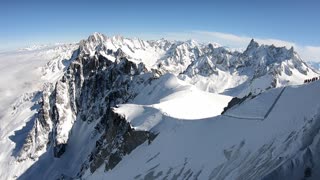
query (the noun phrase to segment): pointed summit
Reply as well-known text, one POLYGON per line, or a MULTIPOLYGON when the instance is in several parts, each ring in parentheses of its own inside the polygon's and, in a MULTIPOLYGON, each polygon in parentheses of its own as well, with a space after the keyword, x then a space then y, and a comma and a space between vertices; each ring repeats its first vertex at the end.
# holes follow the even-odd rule
POLYGON ((98 32, 94 32, 93 34, 88 37, 88 41, 91 42, 101 42, 105 40, 106 39, 108 38, 103 34, 98 32))
POLYGON ((293 57, 295 52, 294 51, 294 47, 292 45, 288 52, 289 56, 292 57, 293 57))
POLYGON ((190 39, 186 41, 186 43, 193 47, 196 46, 200 45, 195 41, 196 40, 190 39))
POLYGON ((249 47, 259 47, 259 44, 253 39, 252 38, 248 46, 249 47))
POLYGON ((251 40, 245 51, 246 52, 250 52, 255 49, 259 47, 259 44, 253 39, 251 39, 251 40))
POLYGON ((95 53, 94 51, 98 49, 100 50, 103 49, 108 49, 104 46, 104 42, 108 39, 108 37, 101 33, 95 32, 94 33, 90 35, 87 39, 81 40, 79 43, 79 50, 80 54, 89 54, 94 55, 95 53))
POLYGON ((292 45, 291 48, 289 50, 290 52, 294 52, 294 47, 292 45))
POLYGON ((91 35, 96 36, 105 36, 101 33, 99 32, 95 32, 91 35))

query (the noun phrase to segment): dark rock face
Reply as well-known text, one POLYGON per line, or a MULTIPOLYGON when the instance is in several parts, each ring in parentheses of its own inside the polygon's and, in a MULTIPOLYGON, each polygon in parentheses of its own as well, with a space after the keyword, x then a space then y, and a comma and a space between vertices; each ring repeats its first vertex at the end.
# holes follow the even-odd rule
POLYGON ((108 120, 105 125, 106 129, 104 133, 98 141, 97 141, 95 149, 91 154, 88 163, 83 165, 82 170, 78 175, 80 177, 89 164, 91 173, 92 173, 98 168, 105 163, 105 170, 107 171, 112 169, 121 161, 122 157, 128 154, 138 146, 146 141, 149 143, 157 136, 151 132, 143 131, 137 131, 131 128, 129 123, 121 115, 117 114, 110 110, 108 116, 106 117, 108 120))
MULTIPOLYGON (((65 100, 65 98, 56 95, 56 104, 65 104, 70 107, 70 109, 76 118, 78 118, 83 121, 90 123, 99 119, 106 113, 108 113, 110 108, 117 104, 126 102, 137 94, 130 88, 130 81, 131 77, 140 75, 142 73, 146 73, 145 69, 143 64, 137 65, 121 57, 117 62, 113 62, 98 54, 96 57, 83 57, 76 60, 70 67, 67 73, 62 77, 61 81, 57 83, 56 87, 58 88, 59 83, 65 83, 68 90, 67 92, 70 101, 66 103, 60 102, 65 100)), ((56 140, 55 147, 55 154, 60 156, 65 149, 66 140, 61 143, 56 140)), ((57 109, 56 113, 54 113, 56 122, 67 121, 63 119, 64 112, 63 110, 60 116, 59 108, 55 107, 52 109, 57 109)))
MULTIPOLYGON (((196 74, 203 76, 218 75, 219 71, 236 70, 246 67, 256 70, 250 81, 270 73, 275 76, 282 72, 281 62, 287 59, 295 58, 292 50, 288 51, 282 48, 269 47, 271 48, 260 47, 256 42, 252 41, 244 53, 232 52, 222 48, 215 48, 211 45, 201 50, 197 47, 187 49, 192 52, 190 58, 192 62, 186 61, 183 57, 187 55, 183 48, 178 48, 176 44, 165 43, 163 48, 167 51, 168 58, 159 63, 158 69, 147 70, 143 63, 137 64, 128 60, 128 56, 120 49, 115 51, 107 48, 102 42, 107 38, 102 35, 93 35, 86 41, 82 41, 72 61, 62 77, 54 84, 48 84, 42 94, 41 100, 37 103, 40 107, 35 117, 34 124, 21 149, 18 160, 22 161, 28 158, 36 160, 42 153, 47 152, 55 158, 62 158, 71 146, 69 135, 78 131, 74 126, 74 122, 82 122, 91 130, 95 137, 88 153, 81 160, 81 168, 77 174, 62 174, 60 179, 66 179, 77 176, 79 179, 87 169, 93 172, 103 165, 106 172, 113 169, 121 160, 124 156, 130 153, 137 147, 147 141, 151 143, 157 135, 150 132, 134 130, 122 116, 113 112, 113 107, 119 104, 126 103, 133 99, 139 92, 139 90, 155 78, 161 76, 161 72, 167 72, 164 66, 171 66, 186 65, 191 63, 183 73, 191 77, 196 74), (259 55, 261 53, 267 55, 267 61, 263 61, 259 55), (114 58, 115 60, 108 59, 102 55, 104 53, 114 58)), ((234 106, 240 104, 249 98, 255 98, 250 94, 242 98, 233 98, 229 103, 222 114, 234 106)), ((301 168, 305 178, 314 176, 315 167, 309 164, 301 168)), ((302 62, 297 58, 292 65, 305 75, 306 70, 302 68, 302 62)), ((288 75, 293 74, 288 65, 284 72, 288 75)), ((276 87, 278 81, 274 78, 270 87, 276 87)), ((156 178, 157 175, 149 174, 145 177, 156 178)), ((311 157, 310 151, 303 157, 311 157)), ((135 49, 130 49, 132 53, 135 49)))
POLYGON ((57 157, 58 158, 65 152, 67 144, 59 144, 55 146, 54 151, 54 157, 57 157))
POLYGON ((140 89, 159 75, 153 71, 149 72, 142 63, 138 64, 129 61, 121 50, 114 52, 111 50, 108 52, 116 58, 114 62, 97 53, 93 56, 79 53, 80 54, 71 64, 59 81, 54 85, 48 85, 44 92, 40 103, 41 107, 38 112, 34 127, 27 138, 22 151, 20 152, 22 160, 29 157, 38 158, 41 152, 48 151, 52 147, 53 157, 60 158, 68 149, 69 135, 74 131, 73 124, 77 121, 87 122, 88 125, 94 123, 92 133, 96 134, 99 138, 88 157, 87 161, 84 162, 78 176, 80 177, 85 170, 89 168, 92 173, 105 162, 105 170, 113 169, 120 161, 124 155, 128 154, 138 146, 146 141, 151 142, 156 136, 150 132, 138 131, 131 128, 129 123, 124 118, 112 111, 112 108, 117 104, 125 103, 132 99, 138 94, 140 89))
POLYGON ((231 99, 232 100, 228 103, 227 108, 226 106, 221 114, 223 114, 229 109, 237 105, 239 105, 249 98, 250 99, 252 99, 257 96, 251 94, 250 92, 248 95, 242 98, 235 97, 231 99))
POLYGON ((25 141, 19 153, 18 154, 18 161, 22 161, 28 158, 35 160, 39 157, 40 152, 46 150, 47 144, 51 143, 50 133, 51 135, 52 125, 51 117, 52 111, 50 110, 51 104, 52 102, 49 100, 52 99, 50 90, 51 91, 53 91, 53 86, 45 84, 46 88, 43 92, 39 94, 41 96, 39 101, 35 102, 35 106, 39 106, 38 113, 34 116, 35 118, 33 126, 25 140, 25 141))

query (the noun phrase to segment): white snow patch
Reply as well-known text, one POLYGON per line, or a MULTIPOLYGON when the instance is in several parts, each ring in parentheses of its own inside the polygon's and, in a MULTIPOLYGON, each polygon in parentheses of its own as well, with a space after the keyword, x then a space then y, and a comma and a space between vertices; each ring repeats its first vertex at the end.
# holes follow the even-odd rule
POLYGON ((148 94, 149 99, 141 96, 136 97, 131 104, 123 104, 116 108, 115 107, 115 112, 122 114, 135 129, 144 130, 150 130, 162 121, 163 116, 167 116, 178 119, 191 120, 199 120, 220 115, 224 108, 233 97, 201 91, 192 85, 188 85, 173 75, 168 74, 161 77, 150 85, 143 89, 140 94, 143 95, 148 94))

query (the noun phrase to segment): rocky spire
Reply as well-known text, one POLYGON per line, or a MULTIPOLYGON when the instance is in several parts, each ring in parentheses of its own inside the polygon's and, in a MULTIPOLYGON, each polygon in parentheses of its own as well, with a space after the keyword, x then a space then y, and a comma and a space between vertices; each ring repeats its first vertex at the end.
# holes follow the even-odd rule
POLYGON ((259 44, 253 39, 252 38, 247 48, 247 50, 250 49, 259 47, 259 44))

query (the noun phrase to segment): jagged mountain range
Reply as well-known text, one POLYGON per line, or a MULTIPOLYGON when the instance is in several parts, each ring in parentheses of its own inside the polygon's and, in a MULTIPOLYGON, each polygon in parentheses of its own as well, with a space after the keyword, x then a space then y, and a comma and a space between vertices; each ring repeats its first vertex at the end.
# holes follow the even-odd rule
MULTIPOLYGON (((193 41, 170 41, 166 40, 148 41, 124 38, 119 36, 109 37, 99 33, 94 34, 76 44, 62 45, 49 50, 60 55, 54 57, 46 64, 37 69, 43 86, 35 92, 25 94, 15 102, 2 118, 1 135, 2 152, 1 157, 1 168, 9 164, 11 171, 0 170, 0 177, 6 179, 176 179, 297 179, 303 177, 308 178, 309 172, 314 172, 318 167, 316 160, 318 130, 318 101, 313 97, 319 84, 301 85, 305 79, 319 76, 318 72, 309 67, 292 48, 261 45, 252 40, 243 52, 233 51, 216 44, 204 44, 193 41), (305 98, 310 102, 307 110, 301 102, 305 98)), ((48 53, 48 47, 44 49, 25 49, 21 51, 48 53)))
POLYGON ((284 47, 279 47, 264 45, 260 45, 253 40, 249 44, 246 50, 243 52, 232 51, 215 43, 204 44, 198 43, 192 40, 184 42, 163 40, 153 41, 145 41, 138 39, 129 39, 118 36, 109 38, 102 34, 96 33, 86 40, 80 41, 80 48, 83 54, 92 54, 97 53, 114 60, 114 57, 108 55, 108 50, 118 51, 119 48, 123 54, 130 60, 137 63, 143 62, 148 69, 158 69, 162 74, 171 73, 203 90, 216 93, 221 93, 236 96, 243 96, 251 92, 258 93, 269 87, 279 87, 287 85, 294 85, 299 84, 304 80, 305 76, 316 76, 316 73, 311 69, 306 64, 293 49, 287 49, 284 47), (291 71, 299 71, 294 73, 291 71))

